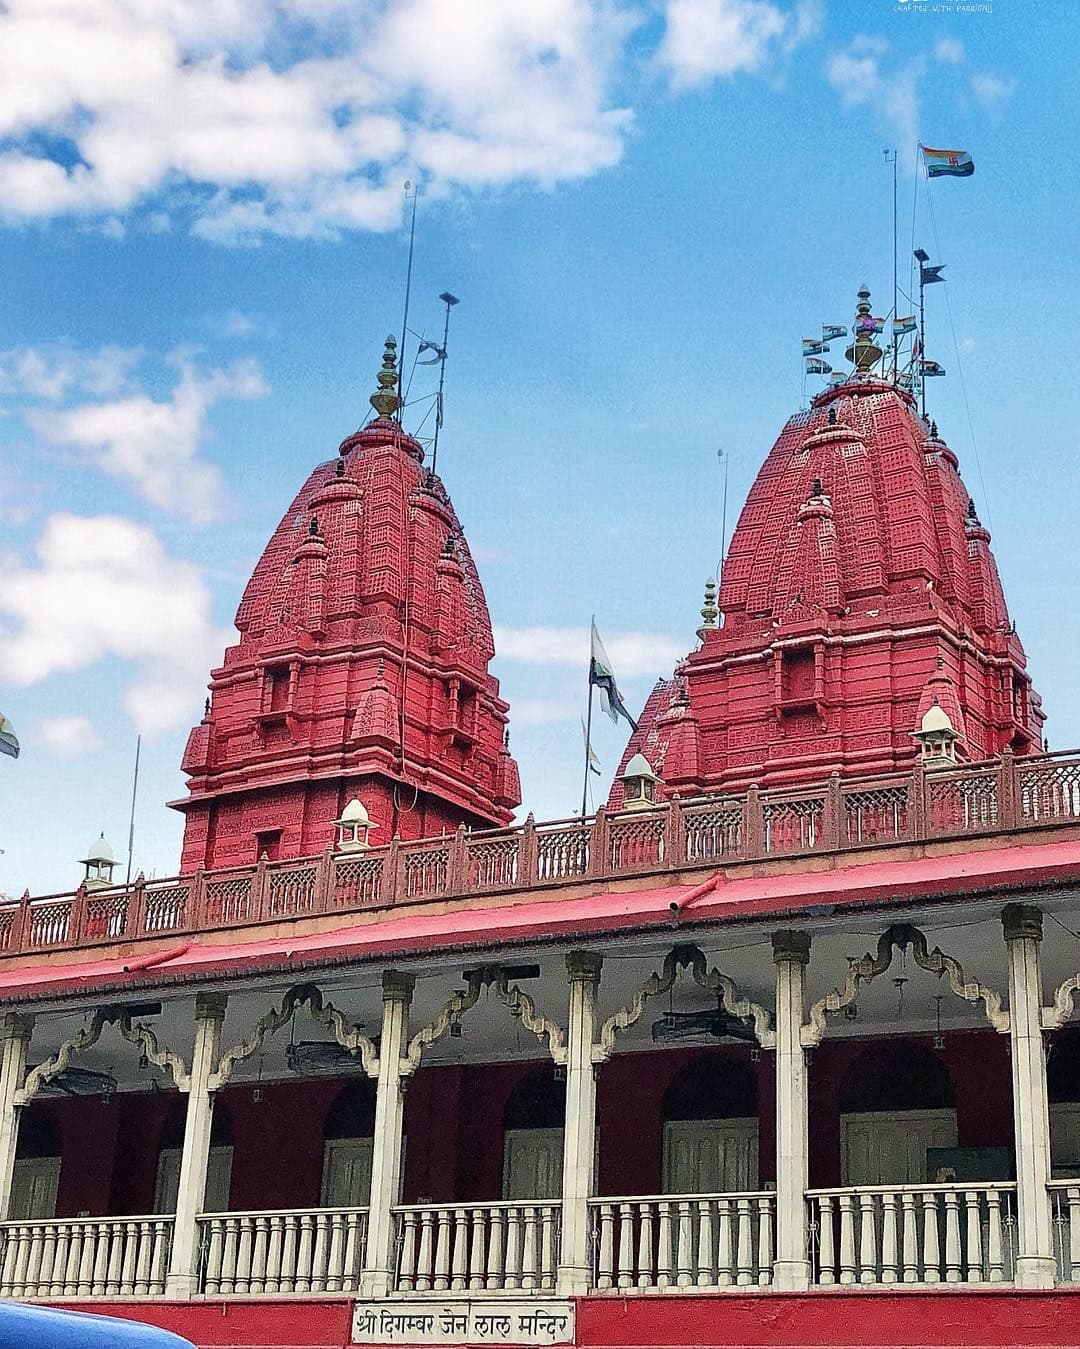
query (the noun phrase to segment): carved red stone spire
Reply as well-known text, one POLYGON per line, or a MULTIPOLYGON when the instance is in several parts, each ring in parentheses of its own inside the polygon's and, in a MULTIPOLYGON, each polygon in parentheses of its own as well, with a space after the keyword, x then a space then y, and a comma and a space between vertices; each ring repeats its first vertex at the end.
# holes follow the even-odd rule
MULTIPOLYGON (((872 372, 881 354, 866 323, 848 354, 855 371, 789 420, 758 474, 731 540, 719 595, 721 626, 707 613, 699 648, 654 692, 623 760, 641 749, 665 781, 667 794, 821 780, 831 774, 858 775, 906 769, 918 751, 911 737, 935 696, 963 737, 960 751, 972 760, 1040 748, 1043 714, 1026 669, 1026 656, 1008 613, 987 533, 959 476, 957 459, 936 430, 919 419, 909 392, 872 372)), ((863 289, 856 320, 870 314, 869 293, 863 289)))
POLYGON ((460 824, 481 827, 508 823, 520 797, 517 769, 504 742, 508 709, 487 666, 494 653, 491 625, 481 584, 457 515, 440 480, 423 469, 424 449, 396 422, 396 343, 389 337, 372 402, 377 417, 341 444, 338 459, 315 468, 273 534, 245 590, 235 621, 241 637, 212 676, 207 714, 190 735, 182 766, 189 775, 189 797, 172 804, 186 814, 182 869, 250 864, 265 850, 271 858, 312 855, 333 842, 333 822, 356 796, 377 823, 373 843, 450 832, 460 824))

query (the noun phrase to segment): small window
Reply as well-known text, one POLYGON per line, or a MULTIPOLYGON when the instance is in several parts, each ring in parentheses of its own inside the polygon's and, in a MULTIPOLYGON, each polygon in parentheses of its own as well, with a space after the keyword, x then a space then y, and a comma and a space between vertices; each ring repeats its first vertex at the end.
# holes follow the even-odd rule
POLYGON ((783 660, 783 696, 786 702, 804 702, 813 700, 815 691, 815 658, 814 651, 808 647, 784 652, 783 660))
POLYGON ((256 832, 255 838, 256 842, 255 860, 260 861, 264 854, 269 861, 275 861, 279 859, 282 828, 276 828, 256 832))
POLYGON ((287 666, 271 668, 267 672, 267 698, 266 707, 269 712, 283 711, 288 705, 290 678, 290 672, 287 666))

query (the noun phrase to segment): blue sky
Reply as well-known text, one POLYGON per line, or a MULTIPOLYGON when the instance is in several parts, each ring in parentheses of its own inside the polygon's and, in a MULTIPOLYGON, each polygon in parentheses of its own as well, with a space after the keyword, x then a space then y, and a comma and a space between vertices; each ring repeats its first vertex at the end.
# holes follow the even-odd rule
MULTIPOLYGON (((595 611, 631 707, 693 642, 701 591, 721 552, 719 447, 729 456, 729 528, 760 462, 801 395, 799 338, 851 317, 856 288, 866 280, 881 314, 891 305, 891 180, 881 147, 901 148, 901 273, 911 252, 914 142, 969 149, 976 176, 933 184, 936 232, 922 201, 914 238, 945 264, 957 352, 942 286, 928 293, 931 354, 950 372, 931 386, 931 406, 982 510, 1058 748, 1080 743, 1071 589, 1080 393, 1065 341, 1079 306, 1075 217, 1079 38, 1056 5, 765 0, 510 0, 462 7, 459 0, 281 0, 11 0, 0 15, 0 511, 5 582, 0 592, 0 705, 24 743, 21 759, 0 761, 0 892, 64 890, 78 878, 76 860, 100 829, 123 851, 136 729, 144 733, 135 870, 174 872, 182 822, 163 802, 182 793, 179 759, 249 571, 298 484, 365 418, 385 334, 399 330, 406 254, 402 182, 422 182, 411 326, 438 334, 441 290, 457 293, 440 466, 479 562, 494 622, 527 806, 544 818, 570 813, 579 803, 585 633, 595 611), (959 376, 963 367, 981 478, 959 376)), ((594 738, 607 775, 615 768, 624 733, 604 722, 594 738)))

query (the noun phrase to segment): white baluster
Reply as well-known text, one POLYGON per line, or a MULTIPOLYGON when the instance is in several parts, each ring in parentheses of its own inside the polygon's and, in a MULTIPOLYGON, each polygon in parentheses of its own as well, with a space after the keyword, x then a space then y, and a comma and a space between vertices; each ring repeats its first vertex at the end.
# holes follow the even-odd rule
POLYGON ((1075 1280, 1080 1272, 1080 1188, 1069 1187, 1067 1194, 1069 1238, 1069 1263, 1067 1277, 1071 1280, 1075 1280))
POLYGON ((1002 1227, 1002 1199, 999 1191, 992 1189, 987 1192, 988 1226, 987 1246, 988 1250, 988 1273, 990 1282, 1001 1282, 1004 1278, 1002 1227))
POLYGON ((466 1286, 466 1275, 468 1255, 468 1209, 458 1208, 454 1212, 454 1221, 451 1290, 463 1290, 466 1286))
POLYGON ((717 1200, 718 1208, 718 1262, 717 1281, 720 1286, 727 1286, 733 1282, 735 1275, 733 1256, 734 1245, 733 1240, 733 1218, 731 1201, 724 1197, 717 1200))
POLYGON ((486 1213, 484 1209, 477 1208, 472 1210, 472 1234, 468 1285, 470 1289, 480 1289, 485 1286, 486 1266, 486 1213))
POLYGON ((945 1250, 946 1281, 952 1283, 959 1282, 961 1278, 961 1245, 959 1212, 960 1208, 960 1196, 955 1190, 948 1190, 944 1196, 946 1233, 945 1250))
POLYGON ((748 1199, 740 1198, 737 1202, 737 1284, 744 1286, 752 1284, 754 1279, 753 1260, 753 1227, 751 1203, 748 1199))
POLYGON ((345 1253, 345 1261, 343 1279, 343 1288, 348 1291, 354 1291, 358 1285, 364 1239, 366 1232, 366 1215, 358 1211, 353 1211, 348 1214, 345 1253))
POLYGON ((504 1288, 504 1276, 505 1210, 501 1207, 497 1206, 490 1211, 490 1227, 488 1245, 487 1288, 497 1290, 504 1288))
POLYGON ((57 1231, 55 1222, 49 1222, 46 1228, 43 1246, 41 1267, 39 1273, 39 1297, 49 1297, 51 1289, 55 1264, 57 1231))
POLYGON ((878 1280, 877 1259, 876 1207, 873 1194, 864 1193, 859 1196, 859 1281, 865 1284, 874 1283, 878 1280))
POLYGON ((299 1234, 297 1214, 286 1214, 284 1222, 284 1226, 279 1283, 279 1292, 296 1292, 297 1255, 299 1234))
POLYGON ((633 1282, 633 1240, 634 1206, 624 1202, 619 1207, 619 1231, 617 1247, 617 1286, 621 1288, 630 1288, 633 1282))
MULTIPOLYGON (((31 1237, 27 1268, 26 1281, 27 1296, 39 1296, 38 1288, 42 1255, 44 1223, 34 1223, 31 1230, 31 1237)), ((104 1291, 104 1270, 102 1274, 100 1293, 104 1291)), ((97 1270, 95 1266, 95 1280, 97 1275, 97 1270)))
POLYGON ((935 1283, 940 1281, 940 1242, 938 1226, 937 1194, 926 1190, 922 1195, 923 1213, 923 1283, 935 1283))
MULTIPOLYGON (((672 1206, 669 1201, 663 1200, 659 1202, 658 1245, 656 1287, 665 1288, 671 1285, 674 1264, 673 1257, 673 1239, 672 1206)), ((623 1285, 620 1279, 620 1286, 629 1286, 629 1283, 623 1285)))
POLYGON ((614 1259, 614 1206, 610 1204, 602 1204, 599 1210, 599 1243, 597 1289, 603 1291, 613 1287, 614 1259))
POLYGON ((693 1261, 693 1234, 690 1202, 682 1199, 678 1204, 677 1250, 676 1263, 677 1274, 676 1281, 678 1287, 689 1287, 693 1281, 694 1272, 693 1261))
POLYGON ((93 1280, 93 1273, 96 1243, 95 1239, 96 1229, 94 1225, 87 1223, 83 1225, 83 1250, 78 1277, 79 1283, 78 1292, 80 1296, 85 1296, 91 1293, 93 1280))
POLYGON ((901 1196, 903 1268, 903 1282, 916 1284, 919 1280, 918 1257, 918 1212, 915 1195, 909 1191, 904 1191, 901 1196))
POLYGON ((283 1246, 285 1226, 285 1215, 274 1215, 269 1220, 269 1229, 264 1292, 275 1293, 280 1291, 283 1246))
POLYGON ((130 1226, 130 1239, 137 1248, 136 1279, 136 1295, 148 1294, 150 1290, 151 1271, 153 1250, 148 1231, 140 1233, 139 1224, 133 1223, 130 1226))
POLYGON ((251 1272, 249 1290, 253 1293, 265 1292, 265 1275, 268 1250, 268 1221, 266 1215, 259 1215, 254 1220, 254 1229, 251 1272))
POLYGON ((342 1213, 335 1213, 330 1216, 330 1245, 326 1288, 328 1292, 340 1291, 342 1287, 342 1277, 344 1254, 345 1219, 342 1213))
MULTIPOLYGON (((114 1226, 108 1252, 108 1259, 105 1270, 104 1285, 104 1294, 113 1297, 119 1295, 120 1290, 123 1254, 127 1241, 125 1224, 119 1223, 114 1226)), ((47 1281, 42 1270, 42 1278, 46 1288, 40 1295, 47 1297, 47 1281)), ((47 1232, 53 1231, 51 1223, 47 1232)), ((49 1259, 51 1267, 51 1255, 49 1259)))
POLYGON ((842 1194, 838 1198, 840 1229, 840 1274, 839 1283, 844 1284, 851 1284, 855 1282, 856 1273, 855 1250, 855 1197, 849 1194, 842 1194))
POLYGON ((315 1216, 315 1241, 312 1270, 311 1292, 323 1292, 326 1288, 328 1261, 328 1241, 329 1233, 327 1215, 321 1213, 315 1216))
POLYGON ((69 1228, 69 1236, 68 1257, 66 1262, 64 1292, 65 1296, 74 1296, 78 1291, 78 1283, 82 1252, 83 1234, 82 1223, 72 1223, 69 1228))
POLYGON ((433 1275, 434 1233, 435 1214, 432 1210, 426 1209, 420 1212, 420 1226, 419 1249, 415 1274, 415 1288, 419 1291, 425 1291, 431 1288, 433 1275))
POLYGON ((966 1239, 966 1278, 968 1282, 981 1282, 983 1277, 982 1227, 980 1196, 978 1191, 968 1190, 965 1195, 966 1239))
POLYGON ((716 1280, 713 1217, 713 1201, 706 1199, 697 1200, 698 1219, 697 1264, 697 1286, 702 1287, 715 1286, 716 1280))
POLYGON ((252 1263, 253 1229, 251 1217, 242 1217, 238 1219, 238 1236, 234 1292, 239 1293, 247 1293, 250 1288, 251 1269, 252 1263))
POLYGON ((53 1268, 52 1280, 49 1291, 49 1297, 58 1297, 63 1295, 65 1275, 68 1256, 68 1249, 70 1238, 70 1225, 61 1223, 57 1228, 57 1242, 53 1268))
POLYGON ((529 1291, 536 1289, 537 1249, 537 1216, 535 1207, 527 1206, 523 1212, 523 1227, 522 1288, 529 1291))
POLYGON ((172 1225, 170 1220, 160 1219, 151 1224, 152 1236, 151 1292, 158 1296, 164 1292, 166 1279, 169 1237, 172 1225))
POLYGON ((298 1292, 313 1291, 313 1272, 314 1228, 312 1214, 302 1214, 299 1219, 296 1288, 298 1292))
POLYGON ((450 1245, 453 1217, 452 1210, 439 1210, 437 1217, 437 1241, 435 1261, 435 1275, 433 1287, 437 1291, 444 1291, 449 1287, 450 1245))
POLYGON ((772 1282, 773 1272, 772 1238, 773 1230, 773 1219, 771 1199, 765 1198, 755 1201, 758 1207, 758 1270, 757 1281, 760 1286, 767 1286, 772 1282))
POLYGON ((399 1225, 400 1259, 397 1286, 400 1291, 408 1292, 422 1286, 416 1278, 416 1243, 417 1215, 415 1211, 408 1209, 399 1215, 399 1225))
POLYGON ((556 1210, 552 1205, 545 1205, 541 1211, 541 1252, 540 1275, 541 1286, 545 1288, 554 1288, 557 1262, 556 1258, 555 1241, 556 1228, 555 1224, 556 1210))
POLYGON ((897 1219, 897 1209, 898 1197, 895 1192, 890 1191, 882 1195, 882 1246, 880 1275, 882 1283, 889 1284, 897 1281, 899 1257, 897 1219))

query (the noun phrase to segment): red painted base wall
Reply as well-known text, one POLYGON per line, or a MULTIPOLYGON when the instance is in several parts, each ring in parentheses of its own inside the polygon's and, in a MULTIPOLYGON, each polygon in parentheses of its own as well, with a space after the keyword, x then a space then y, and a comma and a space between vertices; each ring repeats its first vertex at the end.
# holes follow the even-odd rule
MULTIPOLYGON (((770 1346, 776 1349, 919 1349, 923 1346, 941 1346, 945 1349, 1037 1349, 1065 1349, 1080 1343, 1080 1289, 1049 1292, 998 1290, 930 1293, 900 1289, 889 1291, 834 1291, 806 1294, 598 1297, 578 1300, 576 1343, 583 1349, 660 1349, 747 1349, 770 1346)), ((260 1349, 342 1349, 349 1343, 350 1301, 280 1301, 264 1302, 96 1304, 78 1308, 152 1323, 187 1337, 202 1349, 236 1346, 260 1349)))

